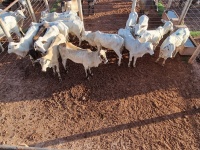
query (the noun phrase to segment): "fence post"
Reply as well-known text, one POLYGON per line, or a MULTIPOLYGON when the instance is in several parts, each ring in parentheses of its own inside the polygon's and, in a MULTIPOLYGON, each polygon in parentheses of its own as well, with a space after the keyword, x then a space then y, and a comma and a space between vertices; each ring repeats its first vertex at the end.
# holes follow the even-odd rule
POLYGON ((5 24, 3 20, 0 18, 0 26, 2 27, 3 31, 5 34, 9 42, 13 42, 13 40, 11 36, 11 35, 7 29, 5 24))
POLYGON ((186 2, 181 14, 180 18, 178 22, 178 25, 180 25, 184 19, 192 2, 192 0, 187 0, 187 2, 186 2))
POLYGON ((34 22, 37 22, 33 9, 31 4, 30 0, 26 0, 28 6, 28 10, 30 14, 31 15, 34 22))
POLYGON ((193 64, 194 61, 200 52, 200 45, 199 45, 196 50, 195 50, 193 54, 190 58, 188 62, 188 63, 193 64))
POLYGON ((47 0, 44 0, 46 8, 48 11, 49 12, 50 12, 49 5, 47 0))
POLYGON ((78 13, 80 18, 83 23, 83 28, 85 32, 84 22, 83 21, 83 16, 82 7, 81 0, 77 0, 78 4, 78 8, 79 12, 78 13))
POLYGON ((81 0, 77 0, 78 4, 79 16, 81 19, 81 21, 83 21, 83 17, 82 8, 81 0))
POLYGON ((167 8, 168 10, 171 6, 172 2, 172 0, 168 0, 167 8))

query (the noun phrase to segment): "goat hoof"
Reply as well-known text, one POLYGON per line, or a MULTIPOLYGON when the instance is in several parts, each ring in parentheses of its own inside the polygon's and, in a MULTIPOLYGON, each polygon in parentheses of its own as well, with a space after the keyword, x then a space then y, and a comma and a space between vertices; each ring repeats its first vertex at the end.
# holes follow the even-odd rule
POLYGON ((62 82, 62 80, 63 79, 59 78, 59 82, 62 82))

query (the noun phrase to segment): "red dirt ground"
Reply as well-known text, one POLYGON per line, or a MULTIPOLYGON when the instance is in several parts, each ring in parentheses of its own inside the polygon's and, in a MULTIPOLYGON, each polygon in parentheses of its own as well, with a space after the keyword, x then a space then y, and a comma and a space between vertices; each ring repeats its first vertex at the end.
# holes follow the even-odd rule
MULTIPOLYGON (((147 55, 137 60, 136 68, 128 68, 128 52, 124 50, 122 64, 119 68, 117 65, 117 56, 113 51, 109 51, 107 55, 110 63, 92 69, 94 76, 88 81, 84 80, 85 75, 83 66, 69 61, 70 71, 66 74, 61 66, 62 83, 59 83, 57 77, 53 77, 52 69, 45 73, 41 72, 41 66, 32 67, 29 58, 19 59, 13 54, 8 55, 7 52, 1 53, 0 60, 0 143, 10 145, 19 145, 24 143, 30 146, 41 147, 47 147, 59 149, 69 149, 78 150, 89 149, 138 150, 161 149, 179 149, 196 150, 200 149, 200 80, 199 65, 191 65, 187 63, 188 57, 184 57, 177 55, 175 59, 170 59, 166 61, 166 66, 162 67, 160 61, 159 64, 154 63, 158 55, 158 49, 153 56, 147 55)), ((124 27, 127 19, 130 12, 131 2, 125 1, 121 2, 117 1, 107 2, 108 0, 99 0, 95 10, 95 15, 85 16, 85 29, 94 31, 98 30, 107 32, 116 33, 119 28, 124 27)), ((161 25, 160 19, 155 13, 150 15, 150 24, 151 28, 161 25)), ((86 42, 83 42, 82 47, 89 47, 86 42)), ((73 42, 77 45, 77 40, 73 42)))

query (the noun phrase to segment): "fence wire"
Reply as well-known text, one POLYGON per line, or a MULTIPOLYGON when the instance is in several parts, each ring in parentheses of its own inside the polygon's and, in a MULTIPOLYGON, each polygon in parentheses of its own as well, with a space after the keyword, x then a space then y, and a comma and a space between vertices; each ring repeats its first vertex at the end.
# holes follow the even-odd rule
POLYGON ((38 22, 41 16, 41 11, 43 11, 47 9, 45 4, 44 0, 30 0, 31 4, 33 8, 33 10, 35 14, 35 15, 38 22))
MULTIPOLYGON (((198 4, 198 0, 193 0, 191 5, 190 6, 188 11, 184 19, 184 22, 190 30, 191 31, 200 31, 200 4, 198 4)), ((173 0, 170 8, 168 9, 174 10, 177 14, 180 18, 180 16, 186 3, 186 0, 173 0)), ((161 2, 163 3, 165 7, 167 7, 168 1, 169 0, 162 0, 161 2)))

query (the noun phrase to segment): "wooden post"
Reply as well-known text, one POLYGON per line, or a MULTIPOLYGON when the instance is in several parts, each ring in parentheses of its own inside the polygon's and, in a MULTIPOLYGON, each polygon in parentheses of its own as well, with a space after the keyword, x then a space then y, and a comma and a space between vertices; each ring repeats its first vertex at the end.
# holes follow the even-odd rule
POLYGON ((78 11, 79 14, 80 19, 81 17, 81 21, 83 21, 83 16, 82 7, 81 0, 77 0, 78 4, 78 8, 79 12, 78 11))
POLYGON ((83 24, 83 30, 85 31, 84 23, 83 18, 82 5, 81 0, 77 0, 78 4, 78 8, 79 12, 78 13, 81 20, 83 24))
POLYGON ((193 54, 190 58, 188 62, 188 63, 193 64, 194 62, 194 61, 198 55, 199 53, 200 55, 200 45, 199 45, 196 50, 195 50, 193 54))
POLYGON ((3 31, 5 34, 9 42, 13 42, 13 40, 11 36, 11 35, 7 29, 5 24, 3 20, 0 18, 0 26, 2 27, 3 31))
POLYGON ((29 9, 30 15, 31 15, 34 22, 37 22, 33 9, 31 4, 30 0, 26 0, 28 7, 28 11, 29 9))
POLYGON ((179 17, 178 25, 180 25, 184 19, 192 2, 192 0, 187 0, 187 2, 186 2, 181 14, 180 19, 179 17))
POLYGON ((47 9, 49 13, 50 12, 49 5, 47 0, 44 0, 46 8, 46 11, 47 9))
POLYGON ((168 0, 167 8, 168 10, 171 6, 172 2, 172 0, 168 0))

